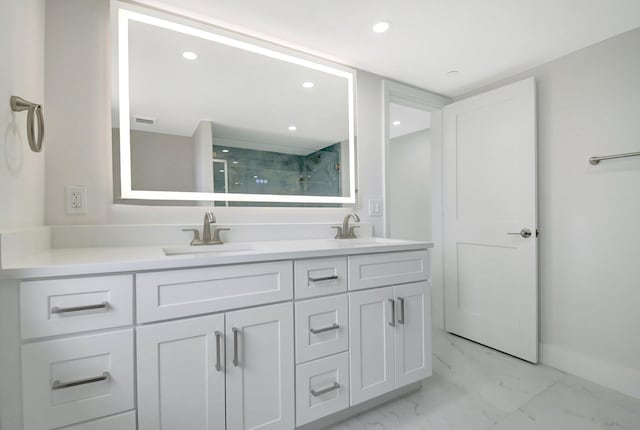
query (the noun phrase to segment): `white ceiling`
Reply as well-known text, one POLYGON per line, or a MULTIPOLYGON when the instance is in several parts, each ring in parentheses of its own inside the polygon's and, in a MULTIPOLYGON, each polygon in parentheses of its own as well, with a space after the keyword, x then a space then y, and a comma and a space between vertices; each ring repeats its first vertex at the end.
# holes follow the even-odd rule
POLYGON ((391 139, 413 133, 430 128, 431 124, 431 113, 427 111, 406 106, 394 103, 390 103, 389 110, 389 136, 391 139), (398 126, 393 124, 397 121, 401 122, 398 126))
POLYGON ((346 0, 270 0, 141 0, 143 2, 298 49, 449 96, 456 96, 481 86, 547 62, 553 59, 640 26, 640 0, 346 0), (379 20, 391 20, 392 26, 387 34, 374 34, 370 27, 379 20), (461 72, 458 78, 448 78, 446 72, 457 69, 461 72))

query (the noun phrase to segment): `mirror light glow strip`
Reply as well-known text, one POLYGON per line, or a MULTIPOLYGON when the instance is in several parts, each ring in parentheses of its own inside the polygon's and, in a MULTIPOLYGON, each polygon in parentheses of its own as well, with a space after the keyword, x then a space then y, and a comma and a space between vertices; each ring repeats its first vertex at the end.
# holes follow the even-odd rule
POLYGON ((119 96, 120 148, 121 198, 126 199, 159 200, 272 202, 291 203, 334 203, 351 204, 355 203, 355 132, 354 73, 335 68, 261 46, 211 32, 134 11, 126 8, 121 2, 117 8, 118 18, 118 62, 119 96), (348 87, 349 133, 349 197, 291 195, 255 194, 187 192, 132 190, 131 175, 130 133, 129 64, 129 21, 135 21, 171 30, 280 60, 347 79, 348 87))

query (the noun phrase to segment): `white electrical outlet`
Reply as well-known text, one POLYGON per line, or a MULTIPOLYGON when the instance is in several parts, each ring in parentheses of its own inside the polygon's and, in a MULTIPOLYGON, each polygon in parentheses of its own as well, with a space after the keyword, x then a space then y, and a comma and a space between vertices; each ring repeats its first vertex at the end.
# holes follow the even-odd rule
POLYGON ((66 188, 66 213, 69 215, 87 215, 87 186, 67 185, 66 188))

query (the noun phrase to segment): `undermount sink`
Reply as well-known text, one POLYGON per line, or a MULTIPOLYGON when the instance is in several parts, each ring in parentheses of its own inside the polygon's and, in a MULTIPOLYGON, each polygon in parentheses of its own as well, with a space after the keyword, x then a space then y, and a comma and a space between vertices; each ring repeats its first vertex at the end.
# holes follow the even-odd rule
POLYGON ((172 247, 162 248, 166 256, 196 254, 220 254, 236 252, 251 251, 255 249, 245 244, 224 244, 220 245, 212 245, 190 246, 172 247))

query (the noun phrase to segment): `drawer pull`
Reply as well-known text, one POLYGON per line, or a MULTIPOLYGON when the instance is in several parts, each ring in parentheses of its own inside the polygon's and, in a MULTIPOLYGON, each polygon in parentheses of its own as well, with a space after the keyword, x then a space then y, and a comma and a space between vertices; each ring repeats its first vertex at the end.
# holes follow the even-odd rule
POLYGON ((339 324, 335 323, 334 323, 330 326, 329 326, 317 329, 311 328, 309 329, 312 334, 317 334, 330 331, 339 329, 339 324))
POLYGON ((105 309, 109 307, 109 302, 104 301, 99 304, 79 306, 73 307, 62 308, 58 307, 52 307, 50 312, 53 314, 59 314, 73 312, 101 309, 105 309))
POLYGON ((335 280, 339 278, 337 275, 331 275, 333 276, 329 276, 316 278, 308 277, 309 281, 314 282, 318 282, 331 280, 335 280))
POLYGON ((56 390, 68 388, 83 385, 107 380, 110 376, 109 372, 105 371, 101 376, 93 377, 74 381, 66 382, 61 382, 57 380, 53 381, 51 388, 52 390, 56 390))
POLYGON ((221 370, 221 341, 222 333, 219 331, 215 331, 216 343, 216 362, 215 367, 216 371, 220 372, 221 370))
POLYGON ((238 351, 238 335, 239 329, 234 327, 232 328, 234 343, 234 356, 232 362, 235 367, 239 366, 238 351))
POLYGON ((311 389, 310 392, 314 397, 318 397, 325 394, 336 390, 340 388, 340 384, 338 382, 334 382, 331 386, 318 390, 318 391, 311 389))
POLYGON ((404 325, 405 323, 405 301, 403 297, 398 297, 398 299, 400 306, 400 316, 398 319, 398 323, 404 325))

